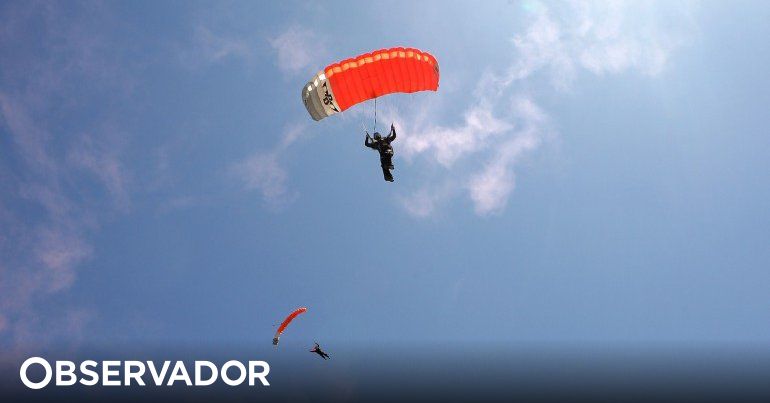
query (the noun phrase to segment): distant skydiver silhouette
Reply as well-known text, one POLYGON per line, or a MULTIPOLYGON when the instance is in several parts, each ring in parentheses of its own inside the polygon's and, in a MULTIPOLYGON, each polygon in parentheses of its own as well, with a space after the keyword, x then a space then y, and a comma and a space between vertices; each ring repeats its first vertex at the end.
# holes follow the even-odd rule
POLYGON ((329 359, 330 358, 329 355, 322 350, 317 342, 316 341, 314 349, 309 350, 309 351, 317 354, 323 358, 325 360, 329 359))

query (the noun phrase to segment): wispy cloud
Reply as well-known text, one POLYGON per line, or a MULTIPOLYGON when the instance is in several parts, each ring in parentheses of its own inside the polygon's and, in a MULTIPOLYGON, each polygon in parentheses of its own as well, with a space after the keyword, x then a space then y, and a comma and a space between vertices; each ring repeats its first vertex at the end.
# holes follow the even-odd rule
POLYGON ((276 63, 279 69, 286 74, 305 74, 309 77, 314 73, 313 68, 320 68, 319 63, 326 59, 326 50, 323 39, 320 35, 300 26, 291 26, 277 36, 270 39, 270 44, 277 54, 277 58, 276 63))
POLYGON ((494 138, 504 134, 512 128, 511 123, 495 117, 491 107, 485 99, 477 104, 468 108, 464 114, 464 121, 462 125, 449 127, 432 125, 419 130, 419 134, 407 137, 403 144, 403 150, 407 157, 417 154, 427 153, 440 164, 446 167, 451 167, 459 158, 486 148, 494 138))
POLYGON ((19 155, 23 158, 30 168, 38 172, 44 172, 52 170, 55 165, 45 149, 45 144, 51 139, 48 133, 35 125, 32 118, 20 103, 14 101, 11 96, 0 92, 0 109, 6 125, 12 136, 14 143, 18 149, 19 155))
POLYGON ((258 190, 261 194, 264 201, 271 207, 279 207, 293 201, 296 194, 288 190, 287 183, 287 173, 281 164, 281 159, 286 150, 301 137, 305 129, 304 125, 294 125, 287 128, 283 133, 279 141, 272 149, 257 151, 244 160, 232 165, 230 171, 242 184, 245 190, 258 190))
POLYGON ((462 123, 455 126, 431 126, 421 129, 420 124, 405 116, 400 118, 412 131, 403 146, 404 153, 408 159, 414 159, 416 164, 430 164, 438 167, 411 194, 400 196, 399 201, 409 214, 418 217, 426 217, 435 213, 440 205, 445 204, 447 198, 454 198, 465 193, 470 198, 477 214, 484 215, 502 212, 515 185, 514 166, 530 152, 538 148, 553 132, 549 117, 529 95, 515 94, 503 96, 496 92, 477 92, 479 99, 466 112, 462 123))
POLYGON ((16 5, 5 8, 8 13, 1 19, 3 44, 24 44, 23 49, 13 46, 0 50, 0 59, 4 60, 0 83, 0 134, 10 140, 4 154, 10 157, 0 161, 2 184, 0 199, 0 339, 4 352, 24 347, 35 334, 49 333, 49 339, 72 336, 69 331, 84 326, 87 322, 82 315, 66 316, 58 313, 79 311, 77 307, 59 306, 54 315, 45 308, 50 295, 67 290, 77 281, 79 267, 93 256, 91 238, 108 213, 129 209, 129 190, 119 148, 110 140, 121 137, 107 122, 120 115, 109 106, 130 96, 134 84, 125 63, 117 60, 108 37, 98 33, 110 15, 99 7, 88 8, 88 15, 99 14, 102 18, 87 20, 51 4, 16 5), (6 26, 7 18, 13 17, 14 22, 6 26))
POLYGON ((274 152, 257 152, 245 160, 233 166, 233 173, 239 176, 247 190, 259 190, 266 202, 272 205, 276 205, 286 200, 287 192, 286 183, 287 175, 284 169, 279 165, 278 160, 279 155, 274 152))
POLYGON ((107 190, 112 198, 115 205, 123 211, 127 211, 130 206, 128 191, 128 175, 119 156, 121 146, 108 142, 103 138, 99 139, 90 134, 82 134, 78 142, 72 147, 67 156, 67 162, 75 167, 83 169, 98 179, 107 190))
POLYGON ((686 44, 694 29, 691 13, 692 4, 688 2, 652 2, 600 1, 572 0, 550 8, 540 2, 528 1, 532 22, 523 33, 515 34, 512 40, 518 61, 509 68, 505 83, 515 80, 526 79, 536 72, 544 70, 550 73, 553 84, 559 88, 565 88, 576 78, 576 74, 582 69, 597 75, 610 74, 633 70, 652 76, 662 73, 673 51, 686 44))
MULTIPOLYGON (((245 190, 256 190, 260 192, 263 200, 270 207, 280 207, 290 203, 296 198, 296 193, 290 190, 287 185, 288 175, 282 161, 287 150, 306 133, 306 127, 304 123, 295 123, 287 126, 277 143, 271 149, 255 151, 250 157, 231 165, 229 172, 239 180, 245 190)), ((268 40, 275 54, 276 64, 280 71, 287 75, 310 74, 313 67, 326 58, 326 50, 323 39, 320 35, 296 25, 292 25, 268 40)))
MULTIPOLYGON (((522 8, 531 14, 530 22, 521 33, 512 34, 511 42, 514 62, 499 73, 486 72, 476 85, 472 102, 466 107, 462 123, 455 125, 426 124, 425 115, 436 115, 435 110, 425 110, 404 114, 398 117, 410 130, 410 135, 403 143, 403 154, 417 163, 433 163, 443 168, 429 178, 410 195, 400 197, 400 202, 409 214, 419 217, 429 216, 436 211, 436 206, 465 192, 472 202, 475 212, 481 216, 502 212, 516 184, 516 164, 544 144, 555 132, 551 116, 538 105, 536 98, 528 94, 537 83, 535 79, 542 73, 546 73, 553 90, 568 89, 581 72, 599 76, 633 71, 653 77, 663 72, 674 51, 686 43, 692 27, 687 25, 673 29, 658 17, 657 3, 609 1, 567 1, 551 8, 545 2, 525 1, 522 8), (434 182, 443 183, 445 174, 450 176, 456 190, 436 192, 434 182), (471 172, 464 176, 458 172, 471 172)), ((689 3, 674 6, 675 17, 689 21, 689 3)))
POLYGON ((523 97, 515 100, 512 110, 513 119, 518 122, 520 128, 509 133, 506 140, 495 151, 492 157, 481 171, 472 176, 468 185, 470 196, 474 204, 475 211, 480 215, 484 215, 501 211, 506 205, 509 194, 513 191, 515 184, 515 174, 513 168, 518 159, 539 146, 548 133, 548 117, 531 99, 523 97))
POLYGON ((194 46, 183 53, 184 59, 192 61, 193 66, 205 61, 205 64, 223 61, 229 58, 244 60, 250 63, 256 57, 255 48, 249 37, 220 30, 214 30, 207 26, 202 25, 198 25, 195 30, 194 40, 195 38, 194 46))
POLYGON ((48 281, 43 285, 47 291, 53 292, 63 290, 71 286, 75 279, 75 268, 81 263, 92 256, 92 246, 78 232, 71 228, 50 226, 39 229, 36 237, 34 253, 35 259, 43 269, 48 281))
POLYGON ((400 204, 411 216, 422 218, 433 216, 439 209, 444 200, 453 195, 455 187, 451 186, 451 182, 447 181, 440 185, 426 186, 419 189, 410 194, 401 195, 397 198, 400 204))

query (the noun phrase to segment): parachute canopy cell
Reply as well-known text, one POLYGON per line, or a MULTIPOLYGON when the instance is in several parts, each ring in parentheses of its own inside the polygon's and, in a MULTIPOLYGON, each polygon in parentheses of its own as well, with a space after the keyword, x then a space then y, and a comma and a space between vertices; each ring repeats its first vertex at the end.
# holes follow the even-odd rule
POLYGON ((273 345, 278 345, 280 337, 289 324, 298 316, 303 313, 307 311, 307 307, 300 307, 288 315, 281 324, 277 330, 274 336, 273 341, 273 345))
POLYGON ((414 48, 397 47, 378 50, 328 65, 323 71, 319 72, 306 83, 302 91, 303 102, 310 116, 317 121, 329 116, 343 111, 361 102, 392 93, 410 93, 422 91, 437 91, 439 83, 439 68, 437 60, 430 54, 414 48))

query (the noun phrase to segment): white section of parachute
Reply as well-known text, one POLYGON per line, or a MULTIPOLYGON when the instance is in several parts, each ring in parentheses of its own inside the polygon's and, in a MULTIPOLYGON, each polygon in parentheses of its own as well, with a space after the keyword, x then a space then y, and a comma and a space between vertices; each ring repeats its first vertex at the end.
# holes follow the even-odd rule
POLYGON ((320 72, 303 87, 302 96, 303 102, 307 110, 313 119, 317 121, 339 112, 340 110, 330 84, 323 72, 320 72))

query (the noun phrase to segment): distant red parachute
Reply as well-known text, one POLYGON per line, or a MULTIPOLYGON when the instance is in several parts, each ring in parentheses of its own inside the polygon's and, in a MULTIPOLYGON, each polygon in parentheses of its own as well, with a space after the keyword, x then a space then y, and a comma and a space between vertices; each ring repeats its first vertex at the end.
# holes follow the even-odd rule
POLYGON ((307 307, 300 307, 288 315, 281 324, 277 330, 273 339, 273 344, 278 345, 280 337, 288 325, 298 316, 303 313, 307 311, 307 307))
POLYGON ((411 93, 421 91, 437 91, 439 83, 439 68, 437 60, 430 54, 414 48, 397 47, 378 50, 328 65, 324 70, 316 74, 304 87, 302 93, 303 102, 312 118, 317 121, 336 113, 341 112, 358 103, 392 93, 411 93))

